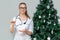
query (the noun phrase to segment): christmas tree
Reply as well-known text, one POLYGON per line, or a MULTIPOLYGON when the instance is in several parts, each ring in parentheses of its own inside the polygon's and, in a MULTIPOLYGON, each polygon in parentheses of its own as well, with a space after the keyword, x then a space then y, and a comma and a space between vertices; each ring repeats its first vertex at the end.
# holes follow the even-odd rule
POLYGON ((35 38, 37 40, 60 40, 60 27, 58 23, 57 11, 54 7, 53 2, 52 0, 40 0, 40 4, 38 4, 37 8, 36 6, 37 10, 34 14, 33 18, 34 28, 33 35, 31 36, 32 38, 32 40, 35 38))

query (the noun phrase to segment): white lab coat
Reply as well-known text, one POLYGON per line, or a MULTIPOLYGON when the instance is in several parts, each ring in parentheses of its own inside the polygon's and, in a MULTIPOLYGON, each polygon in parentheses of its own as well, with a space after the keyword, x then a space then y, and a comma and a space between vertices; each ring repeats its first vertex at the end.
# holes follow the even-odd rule
MULTIPOLYGON (((19 20, 19 16, 16 17, 15 18, 14 16, 13 21, 16 21, 15 26, 14 26, 16 30, 15 33, 14 40, 31 40, 31 36, 26 34, 27 33, 20 32, 17 30, 27 29, 27 30, 32 32, 33 34, 33 22, 31 18, 29 19, 28 17, 26 24, 22 24, 21 25, 21 20, 19 20)), ((22 23, 23 23, 27 20, 23 20, 25 21, 22 21, 22 23)))

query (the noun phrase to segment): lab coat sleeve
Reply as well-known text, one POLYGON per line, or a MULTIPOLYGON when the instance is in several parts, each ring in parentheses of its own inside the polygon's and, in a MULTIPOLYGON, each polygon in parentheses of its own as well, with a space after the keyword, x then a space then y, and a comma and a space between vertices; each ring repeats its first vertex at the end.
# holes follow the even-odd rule
POLYGON ((33 20, 31 20, 29 27, 29 32, 30 30, 33 34, 33 28, 34 28, 33 24, 33 20))

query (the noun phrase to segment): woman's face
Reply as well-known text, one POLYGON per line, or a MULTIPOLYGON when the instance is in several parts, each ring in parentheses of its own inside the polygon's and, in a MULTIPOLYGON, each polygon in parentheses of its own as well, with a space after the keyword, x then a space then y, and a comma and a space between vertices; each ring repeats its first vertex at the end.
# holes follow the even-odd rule
POLYGON ((19 6, 19 10, 20 14, 25 14, 26 10, 26 5, 22 4, 19 6))

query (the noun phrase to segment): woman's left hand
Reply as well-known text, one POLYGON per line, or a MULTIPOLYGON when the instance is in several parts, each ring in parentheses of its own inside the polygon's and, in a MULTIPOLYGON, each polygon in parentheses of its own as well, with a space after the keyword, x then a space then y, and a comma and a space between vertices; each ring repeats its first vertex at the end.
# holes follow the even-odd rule
POLYGON ((28 29, 22 29, 24 30, 19 30, 19 32, 23 32, 29 35, 33 34, 31 33, 33 32, 26 30, 28 29))

